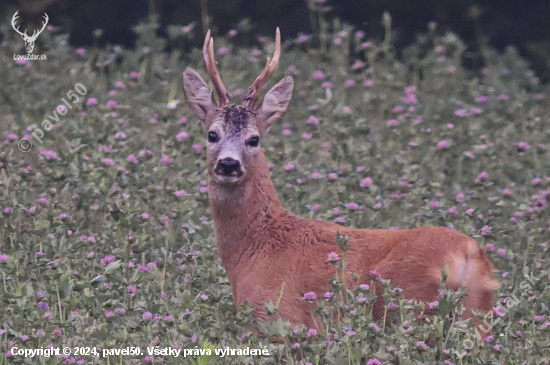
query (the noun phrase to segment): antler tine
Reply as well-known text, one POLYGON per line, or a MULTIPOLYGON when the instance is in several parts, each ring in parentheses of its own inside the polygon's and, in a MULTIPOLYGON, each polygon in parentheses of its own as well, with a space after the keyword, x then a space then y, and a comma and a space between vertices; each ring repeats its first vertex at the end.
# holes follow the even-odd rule
POLYGON ((45 12, 43 16, 45 20, 43 23, 42 29, 40 30, 36 30, 36 28, 33 32, 33 35, 29 37, 29 39, 33 39, 35 40, 38 36, 38 35, 42 33, 46 27, 48 23, 49 18, 45 12))
POLYGON ((14 30, 18 33, 23 36, 27 36, 26 31, 24 33, 19 30, 19 26, 18 25, 16 29, 16 21, 19 16, 18 15, 18 11, 16 11, 12 18, 12 22, 11 23, 14 30))
POLYGON ((46 27, 48 23, 49 19, 48 15, 45 12, 43 17, 44 19, 43 26, 39 33, 41 33, 46 27))
POLYGON ((281 50, 281 46, 280 31, 278 26, 276 29, 276 41, 275 50, 273 55, 273 59, 267 58, 266 66, 261 74, 256 79, 245 95, 245 99, 243 105, 248 108, 253 108, 259 96, 261 89, 266 82, 269 78, 275 69, 279 61, 281 50))
POLYGON ((203 47, 203 54, 207 69, 216 90, 219 98, 219 106, 223 107, 229 103, 229 95, 222 81, 216 66, 216 62, 214 56, 213 43, 213 39, 210 34, 210 30, 208 30, 203 47))

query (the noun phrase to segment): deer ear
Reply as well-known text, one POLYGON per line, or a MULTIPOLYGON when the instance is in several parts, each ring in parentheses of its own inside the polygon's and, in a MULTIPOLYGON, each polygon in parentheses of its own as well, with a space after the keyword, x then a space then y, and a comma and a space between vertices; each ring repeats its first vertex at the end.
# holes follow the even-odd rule
POLYGON ((201 121, 204 125, 205 120, 208 113, 216 109, 217 106, 212 92, 206 83, 196 71, 188 67, 183 73, 183 82, 185 97, 190 108, 193 112, 201 121))
POLYGON ((291 76, 286 76, 267 92, 261 105, 258 107, 261 124, 262 133, 265 133, 286 111, 289 105, 291 99, 294 86, 294 82, 291 76))

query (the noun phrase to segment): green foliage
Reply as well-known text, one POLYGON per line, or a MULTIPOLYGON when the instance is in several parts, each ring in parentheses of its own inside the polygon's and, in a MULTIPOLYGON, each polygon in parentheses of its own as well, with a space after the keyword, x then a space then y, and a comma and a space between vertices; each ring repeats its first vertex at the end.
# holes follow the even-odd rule
MULTIPOLYGON (((499 271, 495 274, 502 285, 498 299, 506 310, 494 319, 491 342, 477 342, 475 330, 459 319, 464 293, 441 290, 436 304, 409 302, 383 278, 368 288, 344 289, 345 256, 335 263, 335 280, 327 285, 328 298, 318 298, 317 316, 322 325, 317 333, 302 326, 292 327, 275 315, 266 323, 255 323, 250 305, 235 311, 230 285, 217 253, 206 191, 207 180, 203 130, 184 103, 180 72, 189 65, 205 75, 200 49, 184 56, 174 47, 172 53, 164 52, 153 23, 136 28, 139 38, 136 50, 91 48, 74 52, 63 36, 47 31, 48 60, 18 65, 12 55, 22 53, 22 43, 8 27, 0 51, 0 138, 0 344, 1 364, 13 362, 3 357, 10 348, 73 347, 95 347, 99 350, 139 347, 145 355, 112 357, 109 362, 158 361, 146 353, 148 347, 239 349, 241 353, 223 357, 189 356, 198 364, 260 363, 331 364, 390 364, 542 364, 548 361, 550 334, 548 268, 550 169, 550 110, 547 87, 538 84, 531 71, 512 48, 503 54, 484 49, 486 68, 477 76, 462 66, 466 47, 453 35, 428 34, 397 59, 388 37, 382 42, 370 42, 344 25, 326 33, 326 24, 319 25, 324 52, 299 39, 285 44, 279 67, 272 77, 271 85, 287 74, 293 75, 297 87, 289 111, 261 142, 272 165, 272 178, 284 206, 297 215, 365 228, 409 228, 424 225, 448 226, 475 237, 499 271), (50 117, 78 82, 88 90, 55 124, 50 117), (377 290, 383 290, 388 321, 375 323, 371 313, 377 290), (32 136, 33 149, 25 153, 18 149, 18 141, 35 128, 44 130, 43 145, 32 136), (418 318, 430 304, 438 315, 418 318), (46 119, 55 125, 49 132, 42 123, 46 119), (245 349, 270 352, 262 357, 245 349)), ((222 78, 234 101, 240 101, 274 47, 268 40, 253 49, 235 48, 228 37, 216 37, 216 49, 226 47, 217 57, 222 78)), ((105 357, 71 355, 66 359, 108 363, 105 357)), ((51 364, 66 360, 37 356, 26 361, 51 364)), ((278 303, 267 303, 268 312, 276 314, 278 303)), ((165 363, 181 363, 182 359, 164 356, 165 363)), ((184 42, 173 27, 172 42, 184 42)), ((338 239, 343 248, 347 239, 338 239)))

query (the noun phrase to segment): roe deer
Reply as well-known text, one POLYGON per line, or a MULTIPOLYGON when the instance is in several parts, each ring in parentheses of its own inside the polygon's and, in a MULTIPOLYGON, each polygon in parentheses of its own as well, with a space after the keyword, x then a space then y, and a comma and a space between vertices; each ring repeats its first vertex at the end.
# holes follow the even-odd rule
MULTIPOLYGON (((207 162, 209 177, 209 196, 217 244, 222 263, 228 273, 234 302, 238 308, 246 301, 255 308, 254 316, 261 321, 267 318, 264 306, 266 301, 277 301, 284 282, 285 286, 279 305, 279 315, 294 324, 303 324, 314 327, 312 316, 315 306, 302 298, 305 292, 315 292, 320 298, 328 288, 328 280, 334 276, 334 266, 326 260, 330 252, 340 252, 335 238, 337 231, 349 237, 350 248, 347 255, 346 282, 352 285, 351 273, 359 274, 362 283, 368 282, 367 274, 374 269, 383 277, 404 290, 403 296, 427 302, 435 300, 442 277, 441 271, 448 265, 447 287, 455 290, 464 286, 468 289, 463 303, 466 309, 462 318, 473 318, 472 310, 491 310, 493 292, 501 286, 492 276, 494 268, 474 239, 454 230, 438 227, 423 227, 406 230, 351 229, 329 222, 300 218, 288 212, 279 202, 260 141, 274 122, 284 114, 291 99, 294 83, 290 76, 285 77, 269 90, 260 106, 255 106, 261 89, 277 65, 280 54, 280 33, 277 27, 275 52, 272 60, 268 59, 264 70, 249 89, 241 106, 230 104, 229 95, 222 82, 214 59, 213 42, 208 31, 203 49, 205 63, 219 98, 218 104, 206 82, 190 67, 183 72, 184 91, 190 108, 201 121, 207 135, 207 162)), ((383 318, 383 300, 380 295, 374 307, 375 318, 383 318)))

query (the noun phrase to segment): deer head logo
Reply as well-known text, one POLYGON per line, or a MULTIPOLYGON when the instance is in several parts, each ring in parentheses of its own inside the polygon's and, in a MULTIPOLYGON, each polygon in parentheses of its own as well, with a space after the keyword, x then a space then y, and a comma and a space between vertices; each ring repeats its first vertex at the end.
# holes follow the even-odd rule
POLYGON ((45 12, 44 16, 45 22, 44 20, 42 28, 40 31, 34 30, 32 36, 27 35, 27 29, 23 32, 19 31, 19 26, 16 27, 16 21, 18 17, 18 10, 13 16, 11 23, 14 30, 19 33, 25 42, 25 46, 27 53, 32 53, 36 40, 38 36, 45 28, 48 23, 49 17, 45 12))

